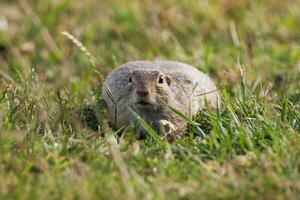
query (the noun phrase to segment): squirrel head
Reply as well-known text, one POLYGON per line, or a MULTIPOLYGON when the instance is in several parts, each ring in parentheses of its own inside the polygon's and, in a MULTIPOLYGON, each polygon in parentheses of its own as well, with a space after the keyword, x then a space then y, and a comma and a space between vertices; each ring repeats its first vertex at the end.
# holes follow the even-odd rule
POLYGON ((159 109, 163 102, 169 103, 171 93, 170 86, 172 81, 170 76, 166 75, 161 72, 157 70, 148 70, 142 69, 144 70, 135 70, 130 73, 128 79, 128 91, 131 98, 131 103, 135 108, 145 110, 155 110, 159 109))

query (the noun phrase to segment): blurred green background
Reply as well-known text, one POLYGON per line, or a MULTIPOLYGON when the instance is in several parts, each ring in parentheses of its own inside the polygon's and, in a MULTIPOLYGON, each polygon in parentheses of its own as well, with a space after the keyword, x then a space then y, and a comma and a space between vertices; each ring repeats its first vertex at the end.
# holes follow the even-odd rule
POLYGON ((298 71, 297 65, 299 60, 299 1, 264 1, 232 0, 208 1, 204 0, 194 1, 128 1, 124 2, 116 0, 110 1, 93 1, 77 2, 64 0, 60 1, 9 1, 1 0, 1 25, 0 40, 2 45, 16 51, 10 51, 14 58, 20 58, 27 66, 22 65, 18 59, 8 59, 10 67, 2 63, 1 69, 10 75, 9 71, 16 67, 26 74, 34 67, 45 82, 66 81, 65 77, 72 78, 80 77, 86 70, 86 63, 85 56, 60 34, 63 31, 68 31, 81 41, 96 58, 98 70, 104 73, 125 62, 141 59, 149 60, 158 59, 176 60, 192 64, 206 72, 211 73, 217 78, 224 77, 224 73, 228 72, 226 79, 233 80, 229 76, 238 76, 239 72, 238 63, 245 65, 251 78, 266 78, 274 73, 281 74, 287 72, 287 69, 298 71), (27 46, 33 45, 33 49, 26 51, 27 46))

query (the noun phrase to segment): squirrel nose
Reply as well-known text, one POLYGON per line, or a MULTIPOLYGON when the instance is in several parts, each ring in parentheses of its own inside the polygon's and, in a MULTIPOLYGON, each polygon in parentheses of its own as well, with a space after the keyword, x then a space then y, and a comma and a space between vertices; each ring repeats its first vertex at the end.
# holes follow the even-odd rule
POLYGON ((139 85, 136 91, 136 92, 139 96, 144 97, 148 95, 149 93, 149 91, 145 85, 139 85))
POLYGON ((144 97, 148 95, 150 93, 146 90, 137 90, 136 92, 139 96, 144 97))

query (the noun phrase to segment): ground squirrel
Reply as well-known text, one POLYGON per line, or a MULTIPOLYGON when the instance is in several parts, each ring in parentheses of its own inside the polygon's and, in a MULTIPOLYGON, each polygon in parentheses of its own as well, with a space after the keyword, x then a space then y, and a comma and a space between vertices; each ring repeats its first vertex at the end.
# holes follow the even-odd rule
MULTIPOLYGON (((176 108, 190 116, 194 116, 197 112, 203 108, 206 100, 211 106, 216 107, 218 97, 218 93, 215 85, 209 77, 192 66, 183 63, 170 61, 133 61, 120 66, 108 76, 102 89, 102 95, 103 99, 106 103, 108 111, 110 124, 115 128, 119 128, 135 122, 128 107, 133 110, 150 125, 157 133, 161 133, 161 122, 169 122, 173 127, 173 132, 177 134, 183 133, 186 125, 185 121, 167 107, 166 104, 176 108)), ((137 131, 137 138, 143 138, 147 133, 136 123, 137 131)))

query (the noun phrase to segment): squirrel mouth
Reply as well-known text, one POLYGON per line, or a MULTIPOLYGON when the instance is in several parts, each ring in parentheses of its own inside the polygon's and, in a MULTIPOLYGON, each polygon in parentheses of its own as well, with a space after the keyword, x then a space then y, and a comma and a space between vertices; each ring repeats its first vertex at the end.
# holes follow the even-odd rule
POLYGON ((136 104, 140 106, 151 106, 152 104, 150 102, 144 101, 138 101, 136 104))

